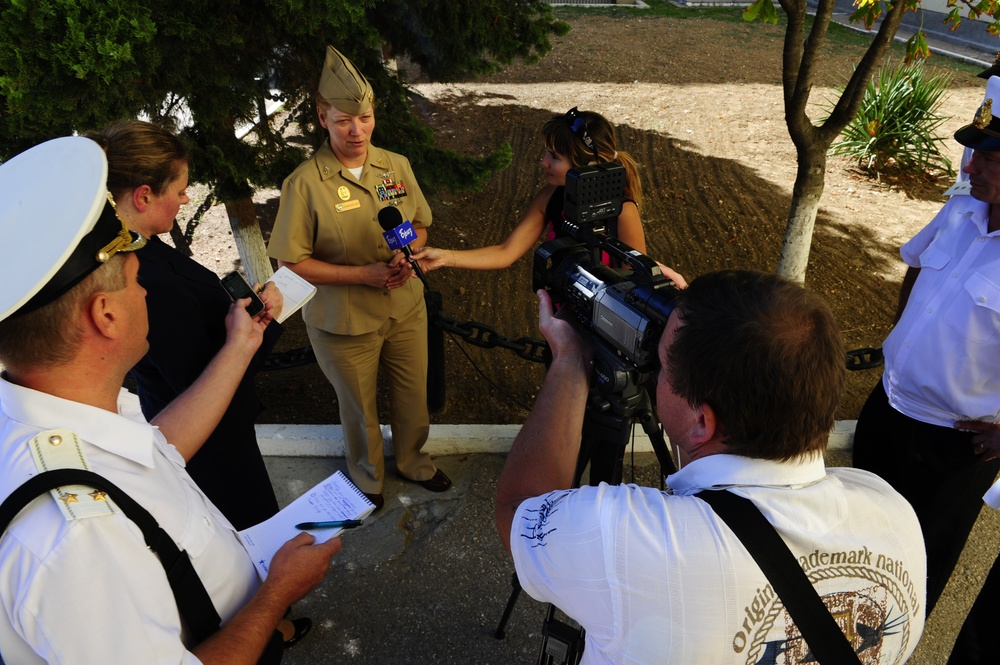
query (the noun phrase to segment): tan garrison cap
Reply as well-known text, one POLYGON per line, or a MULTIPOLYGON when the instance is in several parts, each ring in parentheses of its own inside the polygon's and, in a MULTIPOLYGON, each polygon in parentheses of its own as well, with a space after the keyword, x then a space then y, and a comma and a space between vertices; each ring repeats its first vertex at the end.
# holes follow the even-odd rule
POLYGON ((318 91, 322 97, 340 111, 354 115, 362 114, 371 107, 373 100, 373 91, 367 79, 361 74, 350 60, 331 46, 327 46, 327 51, 318 91))

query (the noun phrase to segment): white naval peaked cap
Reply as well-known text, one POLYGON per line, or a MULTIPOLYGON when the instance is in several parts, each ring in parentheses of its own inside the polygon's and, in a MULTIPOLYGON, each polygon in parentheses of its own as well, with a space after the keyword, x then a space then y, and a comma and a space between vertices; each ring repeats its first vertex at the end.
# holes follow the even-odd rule
POLYGON ((955 132, 954 138, 961 144, 971 149, 992 152, 1000 151, 1000 76, 992 76, 988 79, 986 92, 983 103, 976 112, 972 123, 961 128, 955 132))
POLYGON ((81 137, 62 137, 42 143, 0 164, 0 264, 2 271, 0 282, 0 320, 34 310, 57 299, 119 251, 134 251, 145 244, 145 240, 130 231, 116 215, 106 187, 108 167, 104 151, 92 140, 81 137))

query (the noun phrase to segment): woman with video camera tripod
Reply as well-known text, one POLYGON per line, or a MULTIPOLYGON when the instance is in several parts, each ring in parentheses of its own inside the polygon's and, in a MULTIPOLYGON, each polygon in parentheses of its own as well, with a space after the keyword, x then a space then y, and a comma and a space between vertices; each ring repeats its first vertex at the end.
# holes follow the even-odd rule
POLYGON ((578 111, 575 106, 565 114, 553 116, 543 127, 545 153, 540 161, 548 183, 534 198, 526 214, 503 242, 496 245, 466 250, 445 249, 426 246, 413 254, 412 259, 418 261, 424 273, 444 266, 477 270, 491 270, 507 268, 529 251, 541 235, 550 240, 558 236, 559 223, 563 218, 564 187, 568 170, 590 164, 616 162, 626 169, 625 201, 620 215, 609 224, 609 234, 642 253, 646 251, 644 234, 640 220, 641 186, 635 161, 627 153, 618 150, 615 129, 609 121, 596 112, 578 111))

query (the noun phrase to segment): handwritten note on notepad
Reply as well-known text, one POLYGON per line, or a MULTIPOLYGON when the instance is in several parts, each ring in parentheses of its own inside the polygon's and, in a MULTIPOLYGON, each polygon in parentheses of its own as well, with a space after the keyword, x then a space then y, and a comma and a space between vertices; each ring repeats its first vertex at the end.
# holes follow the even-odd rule
POLYGON ((283 297, 283 305, 282 310, 276 320, 281 323, 298 310, 315 295, 317 288, 283 265, 270 279, 277 286, 283 297))
MULTIPOLYGON (((376 508, 367 498, 340 470, 329 477, 309 490, 272 517, 265 521, 239 532, 240 539, 253 560, 261 579, 265 579, 274 554, 283 544, 302 532, 294 527, 299 523, 364 518, 376 508)), ((339 528, 311 531, 318 542, 325 542, 343 530, 339 528)))

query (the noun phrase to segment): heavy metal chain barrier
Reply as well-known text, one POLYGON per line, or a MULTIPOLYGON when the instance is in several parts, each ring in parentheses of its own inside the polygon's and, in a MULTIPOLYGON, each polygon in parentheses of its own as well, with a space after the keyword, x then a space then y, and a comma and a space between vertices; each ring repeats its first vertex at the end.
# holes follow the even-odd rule
POLYGON ((183 226, 178 225, 182 230, 183 236, 187 243, 189 248, 192 243, 195 232, 200 223, 202 218, 207 212, 217 201, 214 190, 210 189, 206 195, 205 199, 183 226))
POLYGON ((273 352, 267 356, 260 371, 266 371, 282 369, 288 369, 305 365, 316 362, 316 358, 311 346, 307 346, 302 348, 293 349, 283 352, 273 352))
MULTIPOLYGON (((433 308, 429 313, 432 323, 441 329, 457 336, 469 344, 483 348, 504 348, 512 351, 521 358, 533 362, 544 362, 548 345, 543 339, 524 337, 510 339, 503 335, 494 326, 472 321, 460 322, 433 308)), ((270 354, 264 363, 263 370, 287 369, 315 362, 315 356, 310 346, 283 352, 270 354)), ((862 348, 846 352, 846 368, 851 371, 871 369, 882 365, 884 359, 882 350, 877 348, 862 348)))
POLYGON ((847 352, 847 369, 851 371, 865 370, 877 367, 882 365, 884 361, 884 356, 881 348, 861 348, 847 352))
POLYGON ((460 322, 438 311, 430 313, 432 322, 445 331, 460 337, 469 344, 483 348, 502 348, 510 350, 523 359, 534 362, 545 362, 544 355, 548 347, 547 342, 541 339, 522 337, 513 340, 504 336, 495 328, 489 325, 472 321, 460 322))
MULTIPOLYGON (((461 322, 438 311, 429 311, 432 324, 444 331, 456 335, 469 344, 483 348, 502 348, 510 350, 523 359, 535 362, 544 362, 544 354, 548 347, 547 343, 541 339, 522 337, 512 340, 504 336, 495 328, 486 324, 471 321, 461 322)), ((315 362, 316 358, 310 346, 282 352, 271 353, 265 360, 262 371, 291 368, 315 362)))

